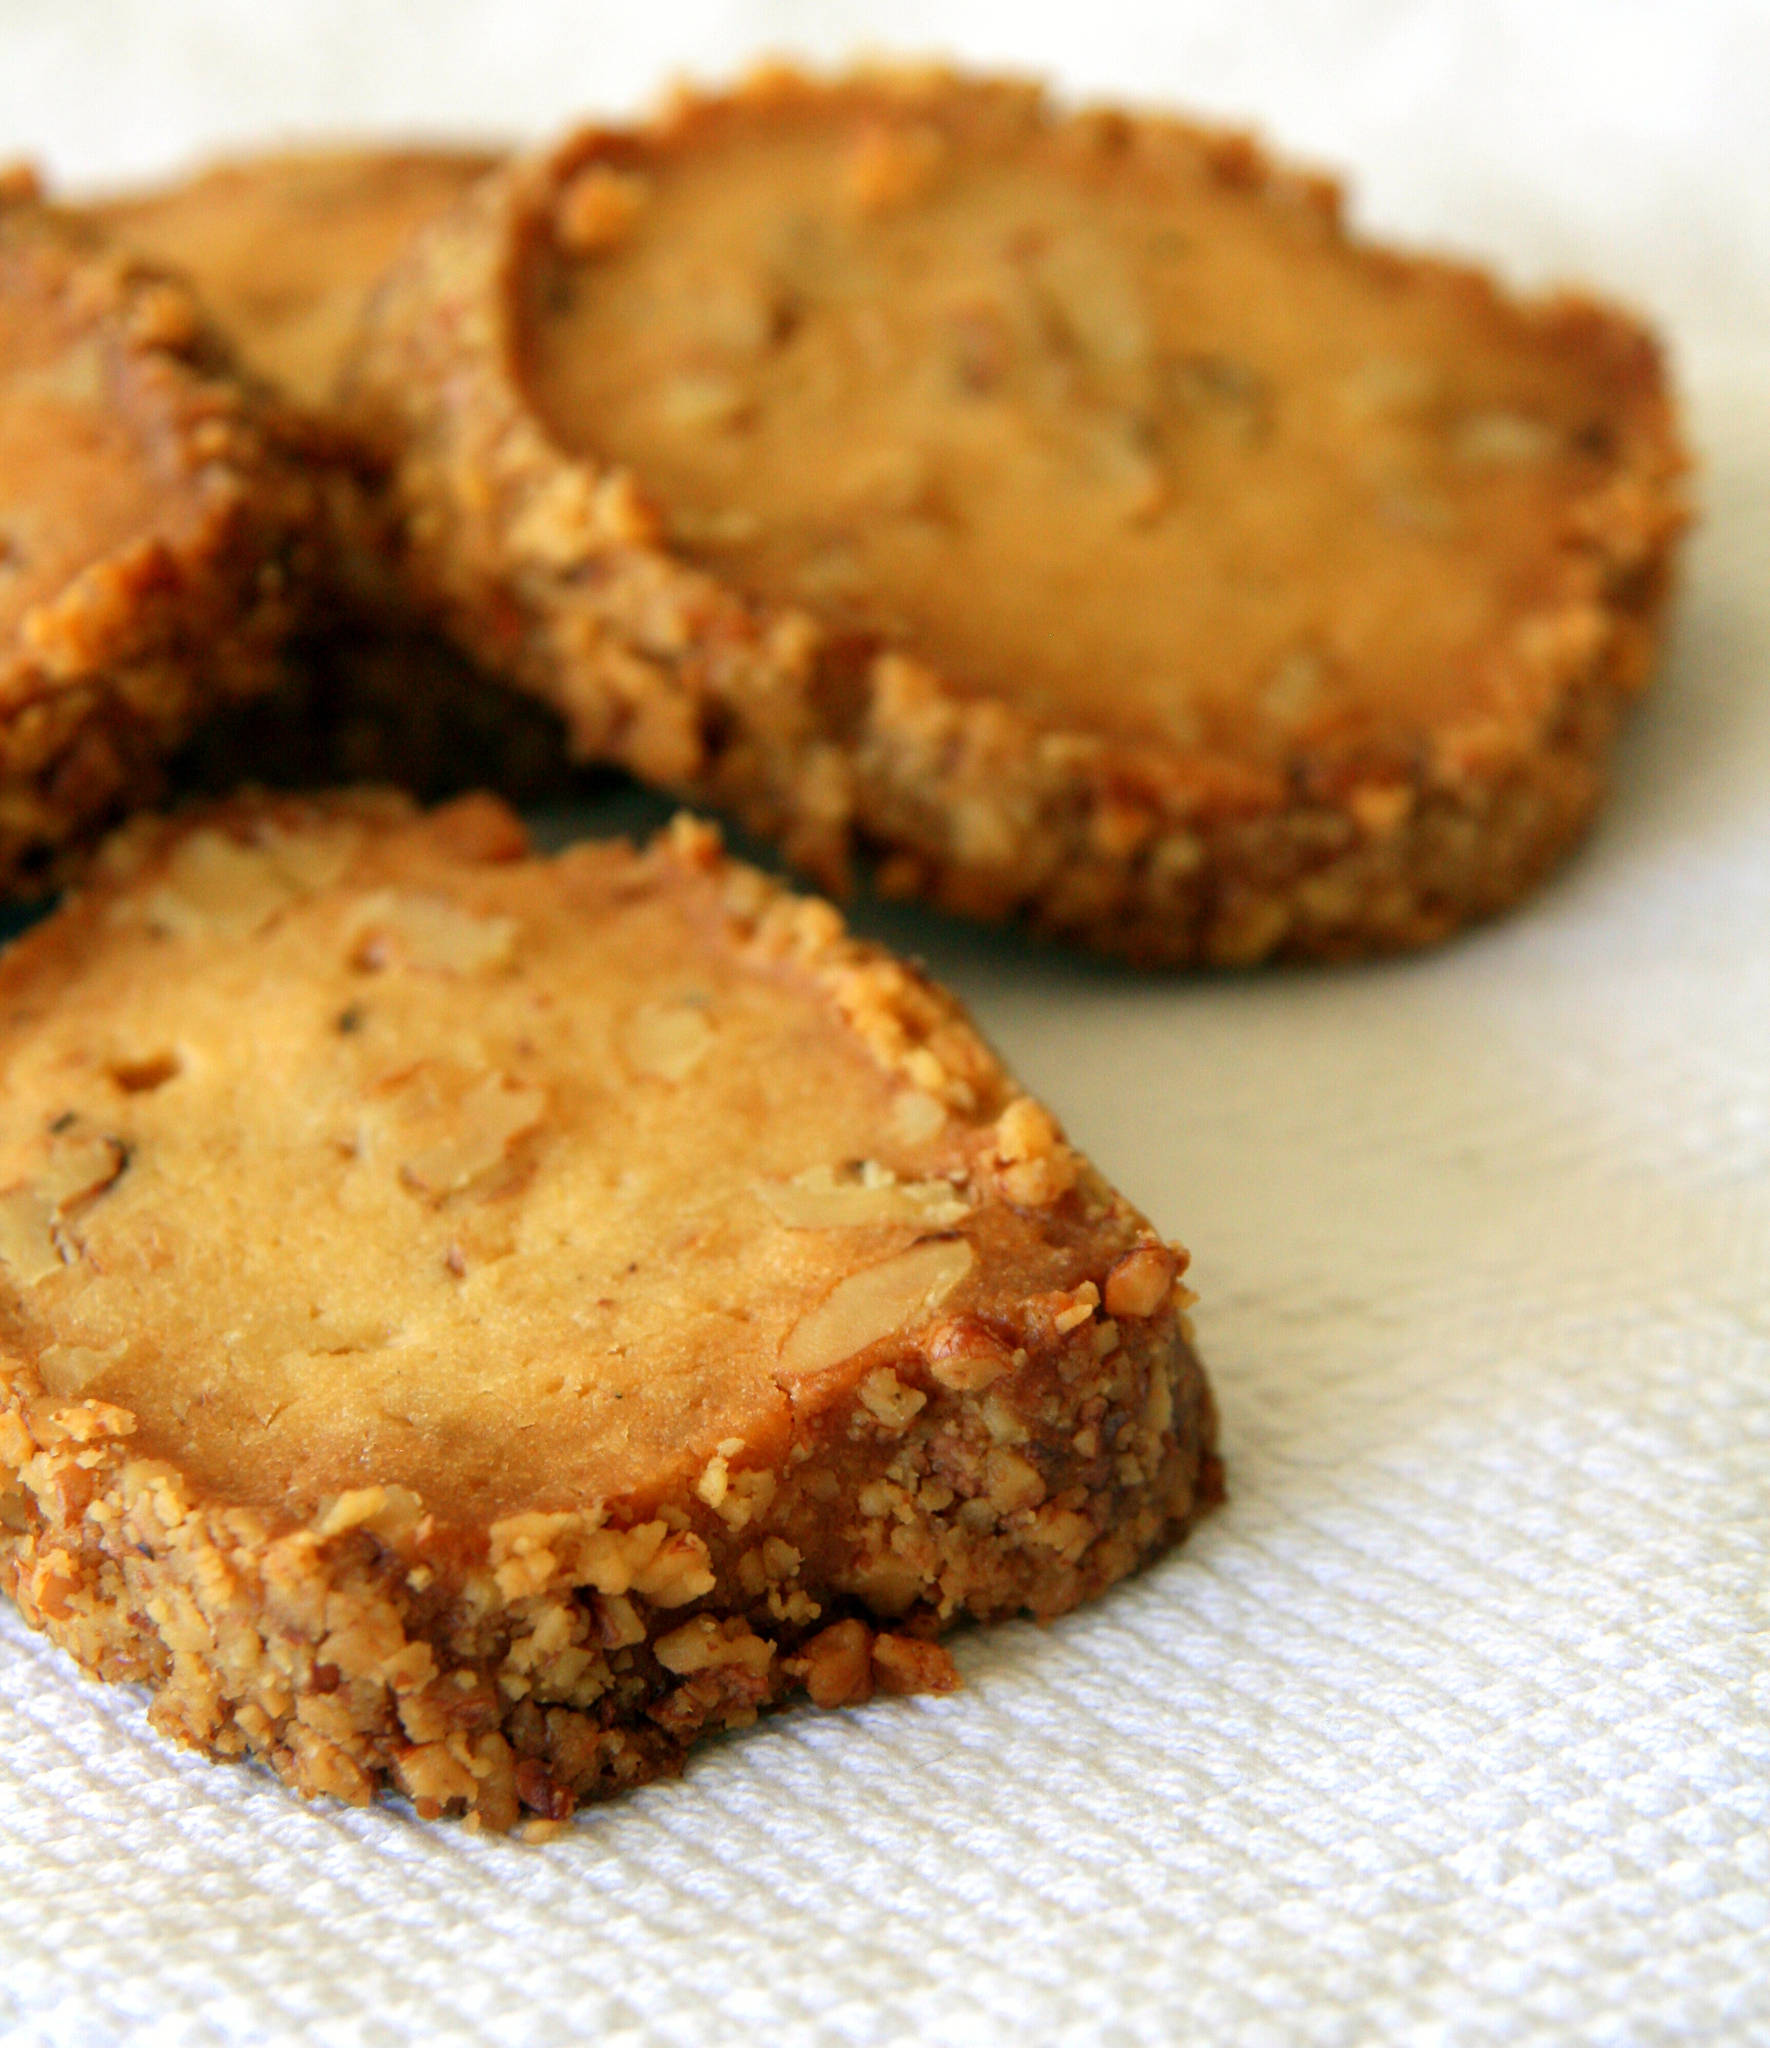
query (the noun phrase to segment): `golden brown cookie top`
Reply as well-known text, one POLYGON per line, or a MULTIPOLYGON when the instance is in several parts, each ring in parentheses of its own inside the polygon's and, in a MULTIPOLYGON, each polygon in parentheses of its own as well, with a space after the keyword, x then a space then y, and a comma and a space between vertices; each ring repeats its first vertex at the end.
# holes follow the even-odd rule
POLYGON ((721 1455, 769 1464, 890 1359, 1025 1318, 1027 1307, 1144 1248, 1119 1275, 1120 1313, 1152 1314, 1175 1266, 1010 1081, 950 1000, 843 929, 835 913, 723 858, 707 829, 683 821, 642 852, 615 841, 536 859, 508 811, 481 797, 420 817, 395 797, 242 801, 182 822, 142 819, 111 842, 85 892, 0 961, 0 1343, 35 1366, 51 1396, 100 1400, 136 1415, 135 1451, 170 1461, 211 1496, 304 1515, 352 1488, 405 1487, 451 1525, 618 1500, 629 1515, 687 1487, 721 1455))
POLYGON ((582 134, 535 172, 535 230, 513 244, 511 351, 538 419, 559 448, 631 472, 671 547, 770 607, 806 609, 832 634, 913 654, 962 697, 1003 699, 1041 724, 1268 766, 1307 750, 1370 741, 1404 748, 1462 722, 1503 717, 1529 686, 1525 623, 1568 602, 1601 599, 1586 539, 1618 479, 1675 461, 1656 350, 1634 323, 1581 301, 1516 302, 1470 270, 1363 249, 1344 236, 1330 183, 1270 166, 1245 139, 1117 114, 1060 116, 1033 89, 912 74, 820 85, 776 75, 730 97, 685 100, 650 129, 582 134))
POLYGON ((219 163, 197 175, 152 191, 121 194, 91 208, 92 215, 129 246, 186 274, 252 368, 307 404, 321 407, 330 399, 342 356, 370 289, 410 237, 499 161, 492 153, 468 149, 336 148, 267 153, 219 163))

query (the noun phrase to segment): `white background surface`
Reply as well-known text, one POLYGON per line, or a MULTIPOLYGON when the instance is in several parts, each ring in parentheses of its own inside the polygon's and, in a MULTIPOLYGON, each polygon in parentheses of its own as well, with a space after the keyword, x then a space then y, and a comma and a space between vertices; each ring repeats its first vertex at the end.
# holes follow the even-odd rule
POLYGON ((572 4, 5 0, 0 6, 0 155, 37 154, 65 178, 116 180, 236 143, 316 129, 543 134, 581 110, 631 107, 675 70, 716 78, 761 50, 942 49, 1253 121, 1291 149, 1352 170, 1368 224, 1478 252, 1519 279, 1576 274, 1649 307, 1673 342, 1703 463, 1702 511, 1664 678, 1625 741, 1614 800, 1585 853, 1525 910, 1430 957, 1350 972, 1143 980, 906 914, 870 921, 927 956, 1108 1172, 1195 1249, 1201 1338, 1224 1406, 1232 1500, 1182 1552, 1082 1615, 962 1640, 962 1695, 779 1719, 536 1851, 378 1812, 307 1808, 264 1778, 173 1753, 148 1736, 135 1694, 85 1685, 8 1611, 0 1619, 0 2040, 10 2043, 1108 2042, 1770 2042, 1770 343, 1770 10, 1759 4, 1193 0, 1157 5, 572 4))

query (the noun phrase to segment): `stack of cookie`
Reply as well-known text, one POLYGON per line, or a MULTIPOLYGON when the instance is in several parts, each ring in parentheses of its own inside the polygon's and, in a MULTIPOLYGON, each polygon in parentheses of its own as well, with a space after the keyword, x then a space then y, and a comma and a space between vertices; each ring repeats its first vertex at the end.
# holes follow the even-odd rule
POLYGON ((1270 165, 1244 138, 1109 112, 1063 117, 1027 87, 916 73, 817 83, 780 73, 507 163, 469 152, 275 157, 75 213, 16 179, 0 210, 0 619, 8 671, 0 760, 0 875, 14 892, 74 875, 76 892, 0 962, 0 1584, 92 1672, 151 1684, 156 1724, 217 1754, 256 1754, 303 1790, 546 1827, 797 1690, 827 1705, 954 1682, 937 1634, 959 1618, 1064 1611, 1172 1542, 1218 1490, 1210 1399, 1190 1341, 1185 1264, 1011 1080, 948 996, 681 822, 646 850, 605 843, 537 859, 503 801, 468 796, 426 815, 391 793, 239 794, 167 817, 139 811, 175 780, 377 779, 530 800, 595 762, 728 811, 827 886, 852 879, 1157 964, 1348 956, 1431 941, 1527 890, 1591 817, 1619 713, 1646 677, 1682 514, 1679 447, 1653 342, 1583 298, 1517 303, 1476 273, 1351 242, 1331 183, 1270 165))

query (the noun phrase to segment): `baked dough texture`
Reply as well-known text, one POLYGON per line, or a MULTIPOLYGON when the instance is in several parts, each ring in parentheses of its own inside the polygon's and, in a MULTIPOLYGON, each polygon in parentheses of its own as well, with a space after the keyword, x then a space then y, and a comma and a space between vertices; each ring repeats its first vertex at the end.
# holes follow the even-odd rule
POLYGON ((401 797, 245 798, 178 821, 141 817, 106 845, 82 892, 0 959, 0 1585, 92 1674, 150 1685, 156 1726, 215 1755, 257 1755, 303 1792, 365 1802, 381 1787, 500 1830, 677 1769, 690 1743, 803 1689, 822 1705, 954 1682, 937 1632, 963 1617, 1058 1614, 1127 1573, 1182 1532, 1218 1489, 1210 1396, 1188 1340, 1184 1264, 1013 1083, 948 996, 844 930, 837 913, 723 857, 709 828, 683 820, 643 851, 610 841, 534 859, 512 814, 483 797, 420 816, 401 797))
POLYGON ((160 787, 163 762, 208 712, 273 686, 282 642, 308 611, 319 572, 322 487, 310 470, 306 430, 243 376, 183 285, 118 253, 84 224, 48 209, 17 179, 0 197, 0 893, 44 886, 65 856, 129 805, 151 799, 160 787))
POLYGON ((1245 137, 1109 111, 1060 115, 1031 87, 933 74, 863 74, 832 84, 771 71, 728 96, 680 98, 648 127, 588 130, 483 182, 419 241, 376 297, 349 382, 350 409, 386 455, 412 585, 468 648, 558 704, 584 751, 731 810, 832 887, 865 855, 883 887, 1153 962, 1345 956, 1424 943, 1516 899, 1571 844, 1594 810, 1619 713, 1645 681, 1682 510, 1682 457, 1654 341, 1631 319, 1577 295, 1520 302, 1474 271, 1352 240, 1331 181, 1270 163, 1245 137))

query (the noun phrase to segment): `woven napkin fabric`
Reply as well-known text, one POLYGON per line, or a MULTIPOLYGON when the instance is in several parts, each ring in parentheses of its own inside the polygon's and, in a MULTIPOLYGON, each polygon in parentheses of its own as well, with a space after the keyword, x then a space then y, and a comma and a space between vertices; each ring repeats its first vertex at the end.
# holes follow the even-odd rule
POLYGON ((1676 341, 1705 471, 1667 670, 1625 739, 1614 800, 1580 857, 1523 911, 1427 957, 1342 972, 1145 980, 908 913, 862 919, 931 961, 1110 1175, 1196 1251, 1200 1338, 1223 1404, 1230 1500, 1181 1551, 1082 1614, 960 1639, 961 1694, 781 1716, 537 1849, 416 1822, 407 1811, 306 1807, 260 1773, 214 1766, 159 1743, 134 1691, 96 1687, 0 1610, 0 2043, 231 2044, 884 2043, 1635 2044, 1770 2041, 1770 408, 1763 122, 1770 44, 1747 7, 1449 6, 1294 6, 949 10, 685 6, 672 24, 601 24, 566 78, 561 9, 269 7, 257 32, 285 69, 268 82, 243 11, 189 0, 51 12, 0 4, 0 111, 30 143, 97 175, 288 117, 444 126, 482 94, 486 127, 533 127, 687 64, 726 70, 744 48, 901 32, 1158 98, 1240 104, 1283 136, 1365 168, 1387 219, 1484 248, 1516 270, 1577 269, 1653 304, 1676 341), (106 124, 134 80, 173 81, 172 113, 106 124))

